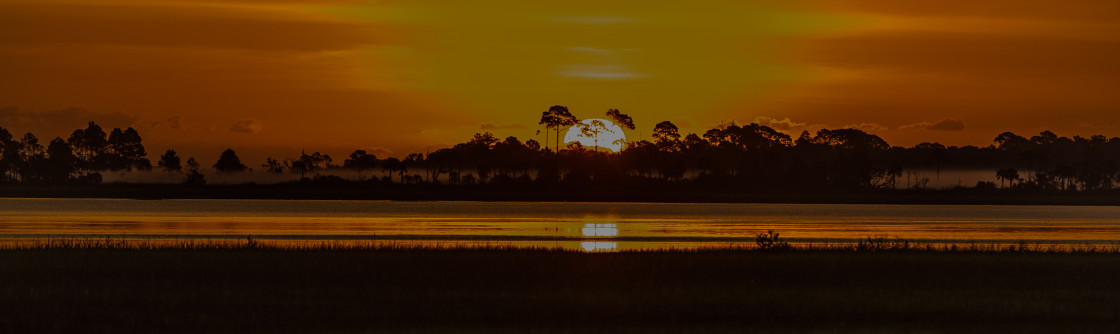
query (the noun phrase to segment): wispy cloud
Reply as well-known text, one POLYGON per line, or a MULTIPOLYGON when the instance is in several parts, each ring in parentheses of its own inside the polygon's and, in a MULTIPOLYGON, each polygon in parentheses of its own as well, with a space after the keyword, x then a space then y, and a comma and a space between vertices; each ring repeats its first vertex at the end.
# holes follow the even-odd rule
POLYGON ((479 125, 480 130, 496 130, 519 129, 523 129, 527 127, 523 124, 517 123, 500 123, 484 122, 479 125))
POLYGON ((960 131, 965 129, 966 125, 962 120, 953 118, 948 118, 935 122, 922 122, 904 125, 900 126, 899 129, 911 129, 916 128, 921 129, 945 131, 960 131))
POLYGON ((563 77, 580 78, 598 80, 624 80, 648 77, 648 75, 630 71, 626 66, 618 65, 569 65, 562 68, 556 75, 563 77))
POLYGON ((233 124, 228 130, 232 132, 248 134, 257 134, 261 132, 262 128, 261 122, 255 119, 244 119, 233 124))
POLYGON ((853 129, 861 130, 867 132, 876 132, 890 129, 888 127, 878 123, 873 123, 863 122, 865 123, 853 124, 849 124, 845 126, 846 128, 853 129))
POLYGON ((824 128, 825 124, 813 124, 794 122, 788 116, 782 119, 778 119, 765 116, 761 116, 754 119, 754 123, 761 125, 767 126, 776 130, 788 133, 793 133, 804 130, 810 130, 824 128))
POLYGON ((14 132, 30 131, 44 137, 57 136, 66 136, 73 130, 77 128, 85 128, 90 121, 95 121, 104 128, 126 127, 131 126, 137 121, 137 117, 117 112, 96 112, 81 108, 70 108, 40 112, 38 111, 24 110, 14 107, 0 108, 0 124, 14 132))
POLYGON ((617 53, 616 51, 593 47, 583 46, 576 46, 572 47, 566 47, 565 50, 573 51, 597 55, 613 55, 617 53))
POLYGON ((642 22, 641 20, 636 18, 623 16, 611 16, 566 16, 556 17, 555 20, 561 22, 580 24, 601 25, 621 24, 642 22))

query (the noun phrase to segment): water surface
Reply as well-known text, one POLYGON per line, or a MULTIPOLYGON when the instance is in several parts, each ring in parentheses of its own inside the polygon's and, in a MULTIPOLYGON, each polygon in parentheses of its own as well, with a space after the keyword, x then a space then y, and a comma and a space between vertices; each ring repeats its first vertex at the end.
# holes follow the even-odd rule
POLYGON ((740 204, 472 202, 322 201, 275 200, 136 200, 114 199, 0 199, 0 241, 70 238, 102 238, 166 240, 228 240, 243 239, 299 241, 345 240, 431 244, 508 244, 598 250, 739 245, 752 245, 755 234, 775 229, 790 241, 820 243, 851 242, 871 236, 897 237, 922 242, 955 243, 1110 244, 1120 243, 1120 207, 800 204, 740 204))

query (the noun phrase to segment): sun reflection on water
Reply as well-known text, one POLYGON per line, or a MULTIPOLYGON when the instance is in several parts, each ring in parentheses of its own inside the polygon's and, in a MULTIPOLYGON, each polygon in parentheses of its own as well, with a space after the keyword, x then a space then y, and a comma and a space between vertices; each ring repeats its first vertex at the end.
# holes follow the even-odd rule
MULTIPOLYGON (((585 237, 606 238, 619 236, 619 230, 616 224, 610 223, 606 224, 588 223, 582 227, 582 235, 585 237)), ((587 252, 607 252, 616 251, 619 243, 611 241, 585 241, 580 244, 582 249, 587 252)))
POLYGON ((589 224, 591 223, 583 225, 582 232, 583 236, 588 237, 613 237, 618 236, 618 228, 616 224, 589 224))
POLYGON ((581 247, 584 251, 589 252, 605 252, 616 251, 618 246, 617 242, 604 242, 590 241, 586 241, 581 243, 581 247))

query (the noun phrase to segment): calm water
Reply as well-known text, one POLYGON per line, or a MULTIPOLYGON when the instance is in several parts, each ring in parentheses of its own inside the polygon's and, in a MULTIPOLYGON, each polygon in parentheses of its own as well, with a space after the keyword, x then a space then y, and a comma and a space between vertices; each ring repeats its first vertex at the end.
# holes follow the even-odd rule
POLYGON ((170 240, 201 239, 240 240, 249 235, 258 240, 292 241, 355 240, 381 242, 435 244, 502 244, 552 246, 591 250, 673 247, 719 246, 731 244, 753 244, 754 235, 772 228, 793 242, 850 242, 870 236, 887 236, 927 242, 1079 244, 1114 244, 1120 242, 1120 207, 871 205, 591 203, 451 202, 329 201, 222 200, 19 199, 0 199, 0 242, 50 238, 105 238, 170 240))

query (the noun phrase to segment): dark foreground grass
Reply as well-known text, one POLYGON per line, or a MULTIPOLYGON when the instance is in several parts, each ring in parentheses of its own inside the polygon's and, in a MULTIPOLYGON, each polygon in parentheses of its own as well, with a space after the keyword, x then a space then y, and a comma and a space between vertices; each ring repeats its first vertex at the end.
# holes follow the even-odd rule
POLYGON ((432 249, 399 247, 292 249, 265 247, 169 247, 146 249, 123 247, 33 247, 0 251, 0 333, 93 332, 205 332, 209 333, 304 332, 636 332, 1120 332, 1120 254, 1092 252, 1000 252, 799 250, 776 252, 734 250, 635 252, 594 254, 544 249, 432 249))

